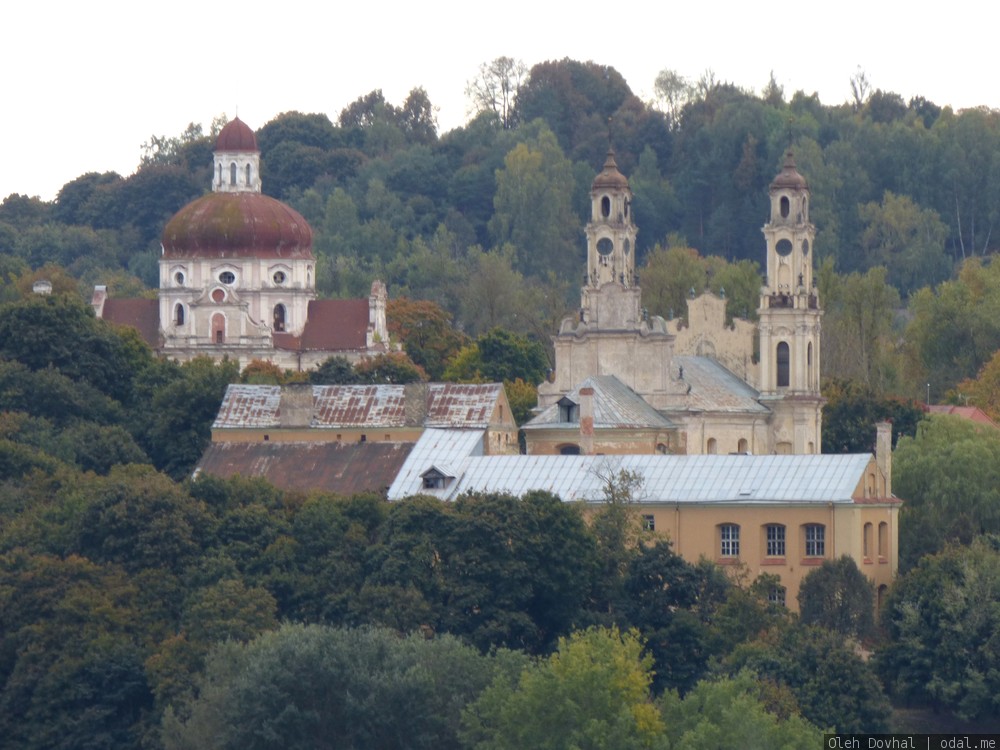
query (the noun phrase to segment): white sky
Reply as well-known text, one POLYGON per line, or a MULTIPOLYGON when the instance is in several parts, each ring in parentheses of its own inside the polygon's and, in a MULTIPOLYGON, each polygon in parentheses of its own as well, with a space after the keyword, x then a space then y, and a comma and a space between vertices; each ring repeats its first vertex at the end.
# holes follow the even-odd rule
POLYGON ((541 0, 495 0, 489 4, 440 0, 354 0, 350 2, 172 0, 150 3, 133 0, 22 0, 5 4, 0 21, 0 197, 17 192, 52 200, 62 185, 88 171, 132 173, 138 164, 141 144, 153 134, 176 136, 192 121, 207 127, 216 114, 238 115, 255 130, 283 111, 324 112, 335 122, 342 108, 377 87, 391 103, 401 104, 412 87, 423 86, 437 110, 441 133, 466 122, 465 85, 483 63, 504 54, 531 64, 552 59, 590 60, 617 68, 637 95, 649 99, 656 74, 667 67, 694 81, 710 68, 718 79, 760 91, 773 71, 788 96, 800 88, 833 106, 850 98, 849 79, 861 65, 874 87, 959 108, 982 105, 1000 108, 995 37, 1000 8, 989 3, 881 0, 824 2, 722 0, 647 4, 586 0, 558 3, 541 0))

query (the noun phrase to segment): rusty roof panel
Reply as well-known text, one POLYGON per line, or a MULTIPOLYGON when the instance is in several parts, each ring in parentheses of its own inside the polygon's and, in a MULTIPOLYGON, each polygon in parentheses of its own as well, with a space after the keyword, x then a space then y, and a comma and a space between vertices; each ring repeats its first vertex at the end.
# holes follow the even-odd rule
POLYGON ((257 443, 214 443, 209 446, 198 465, 198 471, 225 478, 236 476, 264 478, 280 489, 301 491, 320 490, 345 495, 367 492, 385 492, 393 481, 413 447, 413 443, 379 442, 337 443, 325 442, 308 442, 294 443, 261 442, 257 443))
POLYGON ((427 417, 424 426, 442 428, 484 428, 488 427, 497 402, 500 398, 502 385, 498 383, 484 384, 465 384, 435 383, 429 385, 427 417))
POLYGON ((314 386, 314 411, 312 427, 324 428, 376 426, 397 427, 405 426, 405 394, 403 385, 331 385, 333 386, 314 386))
POLYGON ((276 385, 256 385, 230 384, 227 388, 224 398, 216 419, 212 429, 266 428, 277 427, 279 423, 279 411, 281 387, 276 385))

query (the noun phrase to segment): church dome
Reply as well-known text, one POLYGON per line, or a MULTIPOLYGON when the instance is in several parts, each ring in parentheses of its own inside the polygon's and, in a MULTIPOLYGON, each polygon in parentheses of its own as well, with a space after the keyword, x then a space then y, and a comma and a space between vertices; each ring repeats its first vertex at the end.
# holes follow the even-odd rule
POLYGON ((255 135, 252 129, 237 117, 224 126, 218 134, 215 151, 238 152, 248 151, 253 152, 259 151, 255 135))
POLYGON ((769 187, 773 190, 782 188, 789 189, 808 189, 807 180, 798 172, 795 163, 792 152, 788 151, 781 171, 775 178, 769 187))
POLYGON ((592 184, 592 190, 607 189, 628 189, 628 180, 618 169, 614 156, 614 152, 609 150, 603 169, 595 178, 592 184))
POLYGON ((312 231, 305 219, 294 209, 268 196, 253 192, 213 192, 199 198, 182 208, 166 225, 162 238, 163 258, 238 258, 253 257, 269 259, 299 259, 312 258, 312 231))

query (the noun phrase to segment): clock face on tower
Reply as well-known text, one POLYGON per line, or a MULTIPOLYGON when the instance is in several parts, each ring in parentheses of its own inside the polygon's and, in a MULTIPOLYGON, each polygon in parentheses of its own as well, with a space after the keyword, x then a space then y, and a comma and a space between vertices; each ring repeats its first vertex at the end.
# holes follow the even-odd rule
POLYGON ((602 255, 610 255, 613 250, 613 245, 612 241, 608 238, 602 238, 598 240, 597 247, 598 252, 602 255))
POLYGON ((792 244, 790 240, 786 239, 780 239, 776 244, 775 249, 779 256, 787 256, 791 253, 792 249, 792 244))

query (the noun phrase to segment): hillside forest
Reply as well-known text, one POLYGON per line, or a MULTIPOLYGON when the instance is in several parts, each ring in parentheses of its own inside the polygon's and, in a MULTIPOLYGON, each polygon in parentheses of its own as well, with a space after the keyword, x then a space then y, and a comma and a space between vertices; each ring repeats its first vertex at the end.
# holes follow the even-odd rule
POLYGON ((297 208, 314 228, 318 293, 334 297, 366 296, 373 277, 388 284, 390 329, 407 353, 351 365, 334 359, 312 373, 286 373, 264 363, 171 362, 157 358, 134 332, 95 321, 87 303, 94 284, 107 284, 113 297, 155 296, 160 231, 171 214, 210 188, 213 140, 225 119, 148 139, 133 175, 89 173, 66 183, 53 203, 14 193, 0 202, 0 748, 710 748, 733 736, 741 747, 817 748, 823 732, 995 730, 1000 708, 1000 431, 953 417, 925 415, 922 401, 973 405, 1000 419, 1000 267, 991 264, 1000 209, 1000 111, 952 109, 876 89, 862 71, 844 85, 851 99, 834 106, 767 81, 757 93, 706 76, 689 82, 666 70, 657 78, 655 101, 641 101, 612 67, 566 59, 533 65, 502 58, 484 64, 467 89, 472 114, 465 126, 440 134, 428 95, 419 87, 395 104, 373 90, 337 114, 285 112, 258 126, 264 192, 297 208), (788 150, 809 182, 823 323, 824 451, 870 451, 876 421, 890 417, 895 425, 894 492, 907 500, 900 515, 900 576, 876 617, 870 585, 850 559, 830 560, 805 580, 796 616, 775 602, 775 579, 682 560, 665 539, 643 531, 633 503, 642 477, 608 474, 605 502, 593 517, 547 494, 469 496, 455 503, 283 492, 261 481, 191 477, 227 384, 234 382, 406 382, 414 379, 503 380, 523 422, 550 361, 549 337, 578 303, 590 185, 610 149, 633 190, 642 301, 652 314, 682 318, 691 291, 725 295, 729 316, 756 317, 770 184, 788 150), (41 278, 54 287, 49 297, 31 293, 41 278))

